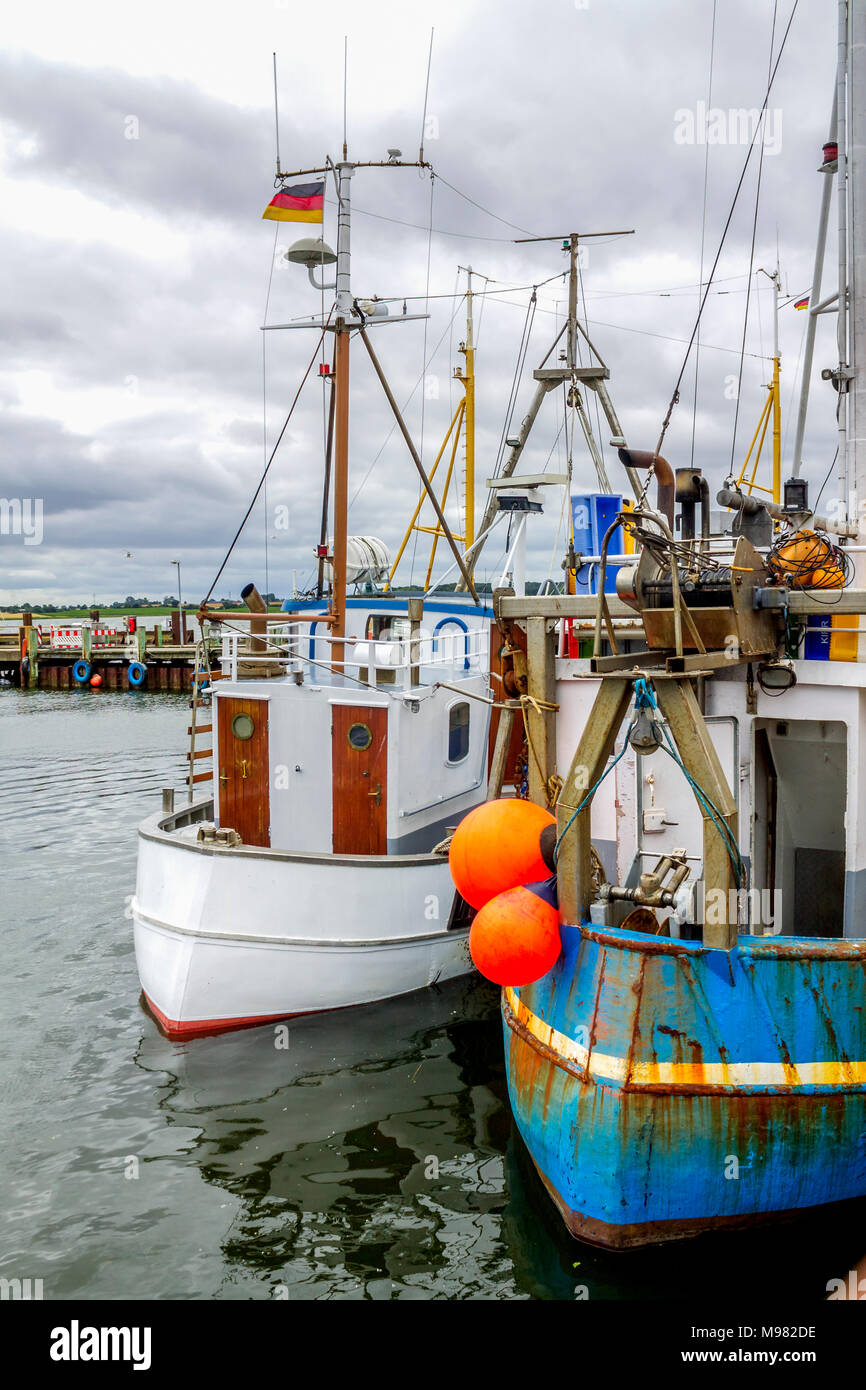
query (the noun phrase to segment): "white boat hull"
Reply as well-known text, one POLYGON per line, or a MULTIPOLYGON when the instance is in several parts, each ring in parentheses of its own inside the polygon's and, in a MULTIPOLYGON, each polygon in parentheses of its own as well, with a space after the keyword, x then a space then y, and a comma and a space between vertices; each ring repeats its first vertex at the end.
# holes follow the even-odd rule
POLYGON ((157 814, 141 825, 137 889, 132 905, 137 963, 145 998, 161 1027, 170 1036, 190 1036, 395 997, 472 971, 467 930, 446 930, 454 891, 446 859, 435 855, 379 856, 300 855, 248 847, 231 849, 195 843, 195 810, 185 831, 163 829, 165 818, 157 814))

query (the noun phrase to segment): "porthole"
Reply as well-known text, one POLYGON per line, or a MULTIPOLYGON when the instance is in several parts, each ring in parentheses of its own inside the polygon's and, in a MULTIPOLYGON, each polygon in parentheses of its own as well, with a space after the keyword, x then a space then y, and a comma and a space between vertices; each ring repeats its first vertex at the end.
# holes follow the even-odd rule
POLYGON ((369 748, 372 742, 372 735, 371 731, 367 725, 362 723, 355 723, 349 728, 347 737, 350 747, 357 751, 364 751, 369 748))
POLYGON ((237 714, 233 717, 231 726, 233 734, 240 740, 247 740, 251 738, 254 732, 254 722, 250 714, 242 712, 237 714))

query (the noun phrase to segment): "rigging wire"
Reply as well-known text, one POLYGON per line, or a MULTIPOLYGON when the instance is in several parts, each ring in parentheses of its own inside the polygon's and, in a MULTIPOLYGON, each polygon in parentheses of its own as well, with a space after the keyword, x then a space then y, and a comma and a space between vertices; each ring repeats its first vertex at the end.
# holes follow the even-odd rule
POLYGON ((467 195, 439 175, 441 182, 459 197, 498 222, 514 230, 519 230, 526 236, 534 237, 536 233, 500 217, 467 195))
MULTIPOLYGON (((745 351, 754 268, 754 258, 765 148, 764 134, 766 110, 758 124, 758 133, 760 137, 760 148, 754 212, 751 236, 749 270, 744 316, 732 439, 730 466, 730 473, 734 472, 738 423, 745 351)), ((771 78, 778 5, 778 0, 774 0, 770 47, 768 62, 768 83, 771 78)))
POLYGON ((821 497, 828 481, 832 473, 838 457, 839 449, 838 444, 836 450, 826 475, 823 481, 812 509, 813 514, 817 512, 821 497))
MULTIPOLYGON (((654 454, 659 455, 670 423, 673 411, 679 399, 680 388, 709 294, 733 218, 755 146, 754 139, 750 144, 731 203, 704 293, 684 358, 662 423, 654 454)), ((799 5, 799 0, 793 0, 793 4, 761 108, 761 117, 765 113, 775 78, 784 53, 792 24, 799 5)), ((650 467, 639 501, 642 506, 655 470, 650 467)), ((761 118, 757 128, 762 129, 761 118)))
MULTIPOLYGON (((600 406, 597 392, 593 392, 594 403, 595 407, 599 453, 603 459, 602 441, 603 436, 600 418, 600 406)), ((587 321, 587 310, 585 286, 580 262, 578 257, 577 269, 579 293, 583 303, 584 320, 587 321)), ((578 351, 582 362, 582 352, 581 335, 578 335, 578 351)), ((571 463, 571 455, 569 455, 569 463, 571 463)))
POLYGON ((431 28, 425 88, 419 144, 419 162, 423 164, 424 160, 424 141, 431 70, 433 41, 434 37, 434 27, 431 28))
POLYGON ((516 361, 493 471, 494 478, 499 476, 504 454, 505 445, 512 422, 523 369, 527 353, 537 301, 535 287, 527 305, 516 361))
MULTIPOLYGON (((451 317, 442 334, 431 351, 429 359, 424 363, 422 371, 404 402, 401 411, 404 416, 415 393, 424 380, 428 366, 433 359, 449 331, 460 309, 460 304, 458 300, 451 317)), ((369 478, 373 469, 378 461, 397 427, 396 421, 391 425, 383 442, 352 497, 348 506, 353 506, 369 478)))
MULTIPOLYGON (((263 462, 267 461, 267 334, 262 332, 262 408, 263 430, 263 462)), ((265 481, 263 498, 264 508, 264 549, 265 593, 270 592, 269 577, 269 513, 267 495, 267 485, 265 481)), ((274 238, 264 311, 263 324, 267 324, 269 307, 277 249, 277 242, 280 224, 276 223, 274 229, 274 238)))
MULTIPOLYGON (((703 280, 708 191, 709 143, 707 142, 705 149, 703 191, 703 200, 698 297, 700 304, 700 296, 703 289, 703 280)), ((699 326, 696 342, 695 373, 690 458, 690 468, 694 468, 694 461, 701 344, 699 326)), ((714 56, 717 4, 717 0, 713 0, 707 104, 707 110, 711 110, 714 66, 714 56)))
POLYGON ((264 485, 269 471, 304 387, 316 360, 322 342, 328 329, 333 312, 332 308, 303 375, 286 417, 252 498, 232 541, 203 601, 202 606, 208 602, 225 568, 237 542, 253 510, 264 485))

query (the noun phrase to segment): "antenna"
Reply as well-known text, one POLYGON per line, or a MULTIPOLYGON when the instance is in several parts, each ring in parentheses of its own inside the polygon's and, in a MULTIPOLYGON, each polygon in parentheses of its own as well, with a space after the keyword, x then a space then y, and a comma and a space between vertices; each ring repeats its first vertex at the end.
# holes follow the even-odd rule
POLYGON ((278 99, 277 82, 277 57, 274 51, 273 56, 274 103, 275 109, 276 158, 276 170, 277 178, 281 178, 279 135, 278 99))
POLYGON ((419 159, 419 164, 424 165, 424 139, 431 67, 434 30, 431 26, 430 43, 428 53, 428 59, 422 119, 420 136, 419 159))
POLYGON ((347 55, 348 41, 347 36, 344 36, 344 73, 343 96, 343 140, 342 153, 344 162, 347 158, 347 55))

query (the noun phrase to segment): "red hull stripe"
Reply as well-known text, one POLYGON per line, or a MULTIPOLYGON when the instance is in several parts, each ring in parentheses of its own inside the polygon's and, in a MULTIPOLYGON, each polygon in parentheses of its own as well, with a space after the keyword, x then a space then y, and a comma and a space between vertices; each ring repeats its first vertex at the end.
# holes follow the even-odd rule
POLYGON ((274 1014, 268 1015, 230 1018, 176 1021, 168 1018, 145 993, 144 998, 150 1011, 161 1029, 169 1038, 185 1038, 203 1036, 214 1033, 255 1026, 275 1021, 292 1016, 287 1014, 274 1014))

